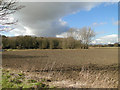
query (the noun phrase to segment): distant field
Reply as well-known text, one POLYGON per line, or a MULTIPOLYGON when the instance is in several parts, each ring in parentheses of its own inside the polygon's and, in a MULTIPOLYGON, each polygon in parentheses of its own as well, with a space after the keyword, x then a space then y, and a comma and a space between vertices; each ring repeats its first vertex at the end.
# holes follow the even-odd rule
POLYGON ((90 63, 95 64, 101 64, 99 65, 103 64, 107 65, 114 64, 118 63, 118 49, 97 49, 81 50, 69 50, 65 49, 67 50, 24 50, 3 52, 3 66, 8 67, 15 68, 19 67, 17 68, 23 68, 27 66, 28 65, 31 69, 31 67, 40 69, 38 68, 45 67, 43 66, 47 64, 45 63, 52 63, 54 62, 56 67, 59 67, 60 64, 62 64, 67 67, 67 66, 71 67, 69 66, 77 66, 90 63))
MULTIPOLYGON (((77 49, 71 50, 59 50, 61 49, 55 50, 28 50, 6 51, 2 53, 3 58, 2 62, 3 68, 8 68, 16 70, 20 70, 25 72, 28 73, 33 73, 32 77, 37 74, 43 72, 51 73, 52 71, 52 77, 53 75, 54 76, 54 79, 53 78, 50 80, 54 80, 55 80, 55 77, 54 75, 57 73, 57 77, 56 78, 57 80, 58 75, 59 77, 59 79, 63 80, 68 79, 66 80, 71 79, 79 81, 81 80, 79 75, 81 71, 83 68, 84 66, 84 70, 90 71, 92 76, 99 74, 98 72, 105 73, 104 75, 108 75, 108 77, 112 78, 116 81, 115 84, 112 83, 114 82, 109 82, 113 84, 112 85, 111 87, 115 87, 117 86, 116 82, 117 82, 117 74, 115 74, 116 70, 117 70, 118 56, 118 49, 116 48, 90 48, 92 49, 81 50, 77 49), (61 71, 63 73, 64 73, 64 77, 63 78, 63 74, 59 76, 57 72, 59 72, 61 71), (55 73, 53 74, 53 71, 55 73), (94 73, 95 71, 96 73, 96 74, 94 73), (62 76, 62 78, 60 78, 61 76, 62 76), (104 72, 108 72, 106 73, 104 72)), ((111 84, 108 83, 109 85, 106 84, 106 86, 110 87, 111 84)), ((75 87, 80 87, 80 85, 79 85, 75 87)), ((99 85, 98 85, 98 87, 103 87, 99 85)), ((63 86, 65 85, 60 85, 63 86)), ((89 87, 91 86, 86 86, 89 87)))
POLYGON ((108 49, 108 48, 112 49, 116 49, 120 48, 120 47, 88 47, 91 48, 99 48, 108 49))

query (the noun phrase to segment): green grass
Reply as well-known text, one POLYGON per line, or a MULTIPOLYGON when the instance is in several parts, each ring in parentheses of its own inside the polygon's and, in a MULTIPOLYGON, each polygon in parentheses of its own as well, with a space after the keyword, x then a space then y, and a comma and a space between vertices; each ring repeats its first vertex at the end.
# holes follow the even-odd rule
POLYGON ((38 82, 35 80, 30 79, 30 81, 28 78, 28 81, 25 77, 25 74, 23 73, 17 73, 19 74, 13 73, 7 70, 3 70, 2 79, 2 88, 48 88, 50 87, 42 82, 38 82))

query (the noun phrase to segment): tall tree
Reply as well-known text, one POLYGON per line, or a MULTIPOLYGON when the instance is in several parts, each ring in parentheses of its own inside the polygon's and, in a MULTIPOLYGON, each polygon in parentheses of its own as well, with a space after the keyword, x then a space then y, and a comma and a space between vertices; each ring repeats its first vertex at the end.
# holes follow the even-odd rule
POLYGON ((83 28, 78 30, 77 33, 79 37, 79 38, 82 42, 84 44, 84 48, 87 49, 88 48, 88 44, 91 42, 93 37, 95 37, 95 32, 89 27, 90 28, 85 27, 83 28))

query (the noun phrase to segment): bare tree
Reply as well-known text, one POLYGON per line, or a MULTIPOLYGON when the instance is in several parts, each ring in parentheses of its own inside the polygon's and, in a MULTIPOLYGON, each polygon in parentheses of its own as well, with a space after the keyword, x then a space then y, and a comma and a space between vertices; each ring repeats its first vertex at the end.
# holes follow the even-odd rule
POLYGON ((91 41, 94 36, 95 38, 95 33, 90 27, 88 28, 84 27, 84 28, 78 30, 77 33, 79 35, 77 35, 82 42, 84 46, 82 47, 86 49, 88 48, 88 45, 91 41))
POLYGON ((67 48, 72 49, 75 47, 75 43, 74 34, 76 29, 74 28, 70 28, 67 33, 67 35, 66 44, 67 48))
POLYGON ((76 39, 80 41, 81 44, 82 42, 82 44, 81 48, 88 49, 88 45, 92 40, 93 37, 95 37, 95 33, 90 27, 86 28, 88 27, 84 27, 80 29, 70 28, 68 32, 67 33, 68 41, 72 43, 74 42, 72 42, 74 38, 75 39, 76 39))
POLYGON ((0 31, 5 31, 9 29, 14 29, 12 28, 7 28, 11 25, 16 24, 17 20, 10 20, 10 15, 14 13, 24 7, 25 6, 19 5, 18 6, 18 2, 15 0, 0 0, 0 31))
POLYGON ((69 37, 67 38, 72 37, 73 39, 74 35, 76 29, 74 28, 70 28, 67 33, 67 37, 69 37))

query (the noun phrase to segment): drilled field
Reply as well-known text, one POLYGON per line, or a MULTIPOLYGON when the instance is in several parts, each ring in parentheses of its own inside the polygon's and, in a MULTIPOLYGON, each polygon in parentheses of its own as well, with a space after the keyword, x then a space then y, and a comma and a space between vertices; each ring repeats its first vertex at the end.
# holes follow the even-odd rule
POLYGON ((118 52, 118 49, 116 48, 108 48, 104 49, 100 48, 96 49, 92 48, 94 49, 82 50, 25 50, 11 51, 7 51, 3 52, 2 57, 3 57, 2 62, 3 68, 8 68, 12 70, 20 71, 24 72, 27 76, 33 79, 35 79, 39 81, 39 79, 44 78, 50 79, 50 82, 45 82, 48 83, 49 85, 53 85, 57 87, 67 87, 84 88, 89 87, 87 88, 94 87, 99 87, 103 88, 110 87, 117 87, 118 80, 117 75, 118 52), (80 83, 82 82, 83 84, 80 83))

